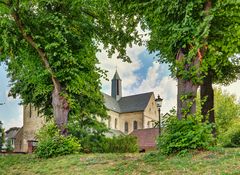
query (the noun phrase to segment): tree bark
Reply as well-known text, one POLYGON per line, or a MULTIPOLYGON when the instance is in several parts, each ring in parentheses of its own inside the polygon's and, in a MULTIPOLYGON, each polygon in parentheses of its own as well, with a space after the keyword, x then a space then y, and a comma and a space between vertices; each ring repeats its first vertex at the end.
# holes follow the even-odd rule
POLYGON ((68 102, 67 101, 65 97, 60 96, 60 92, 59 92, 58 88, 54 87, 54 89, 52 93, 52 99, 53 113, 55 121, 55 122, 60 130, 61 134, 65 136, 67 135, 67 130, 66 126, 68 121, 68 115, 69 111, 70 111, 68 102))
MULTIPOLYGON (((200 91, 201 105, 201 113, 203 117, 202 122, 206 122, 208 118, 209 123, 215 123, 214 106, 214 91, 212 86, 213 82, 213 74, 211 70, 209 70, 207 75, 205 76, 203 80, 203 85, 202 83, 200 91)), ((217 129, 213 128, 212 133, 215 137, 216 135, 216 130, 217 129)))
POLYGON ((177 103, 177 116, 180 121, 182 118, 186 118, 188 115, 195 114, 196 112, 196 97, 197 93, 198 85, 194 85, 192 82, 192 81, 183 80, 182 78, 178 78, 178 86, 177 103), (183 95, 184 97, 186 94, 186 98, 183 98, 182 100, 183 95))
MULTIPOLYGON (((198 84, 194 84, 192 80, 184 80, 182 77, 178 76, 178 85, 177 104, 177 116, 180 121, 182 118, 186 118, 189 115, 195 114, 196 112, 196 100, 197 90, 199 86, 198 84)), ((189 64, 184 65, 184 71, 189 71, 189 67, 194 66, 199 67, 200 61, 199 57, 197 55, 196 58, 195 57, 190 65, 187 65, 189 64)), ((179 61, 184 61, 184 54, 182 50, 183 49, 180 49, 177 55, 176 59, 179 61)))

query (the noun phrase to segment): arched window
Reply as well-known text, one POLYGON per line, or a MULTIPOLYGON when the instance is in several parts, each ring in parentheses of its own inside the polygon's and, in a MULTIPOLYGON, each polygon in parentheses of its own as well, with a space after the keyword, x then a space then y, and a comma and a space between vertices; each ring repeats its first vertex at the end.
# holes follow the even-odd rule
POLYGON ((134 121, 133 124, 133 128, 134 130, 138 129, 138 125, 137 121, 134 121))
POLYGON ((128 132, 128 122, 125 122, 125 126, 124 130, 127 134, 128 132))
POLYGON ((111 126, 111 118, 109 116, 108 123, 108 128, 112 127, 111 126))
POLYGON ((115 117, 115 129, 117 129, 117 119, 115 117))

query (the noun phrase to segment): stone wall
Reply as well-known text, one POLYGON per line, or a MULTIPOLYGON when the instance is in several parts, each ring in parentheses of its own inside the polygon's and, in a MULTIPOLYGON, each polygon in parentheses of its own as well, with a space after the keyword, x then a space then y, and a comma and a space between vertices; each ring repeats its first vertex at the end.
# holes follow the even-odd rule
POLYGON ((28 105, 23 107, 23 126, 21 129, 21 133, 19 134, 17 134, 16 142, 16 146, 17 146, 15 151, 22 152, 28 152, 28 141, 31 141, 36 140, 35 136, 37 131, 44 125, 45 121, 44 117, 40 117, 40 116, 37 109, 32 105, 28 105))

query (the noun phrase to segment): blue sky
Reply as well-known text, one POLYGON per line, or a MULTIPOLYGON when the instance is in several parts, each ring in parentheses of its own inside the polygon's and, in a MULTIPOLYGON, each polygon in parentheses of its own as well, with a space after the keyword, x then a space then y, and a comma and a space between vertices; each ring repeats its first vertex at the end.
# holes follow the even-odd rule
MULTIPOLYGON (((140 93, 149 92, 154 92, 156 97, 159 93, 162 98, 163 98, 162 113, 166 113, 174 106, 176 106, 176 98, 177 92, 176 81, 169 76, 170 72, 166 64, 161 64, 157 63, 154 59, 154 55, 147 52, 145 47, 141 46, 133 46, 132 48, 128 48, 127 52, 131 59, 133 63, 125 63, 115 57, 117 56, 115 54, 111 59, 107 58, 107 53, 103 51, 98 53, 97 56, 99 59, 100 63, 98 66, 103 69, 109 71, 107 73, 109 81, 102 79, 102 91, 110 95, 111 80, 116 70, 116 66, 119 74, 122 80, 123 92, 123 96, 131 95, 140 93)), ((9 81, 6 76, 5 66, 2 64, 0 67, 0 103, 5 101, 5 105, 0 106, 0 120, 3 122, 6 129, 17 126, 20 127, 22 126, 22 106, 18 105, 20 101, 19 99, 14 99, 7 96, 9 89, 9 81)), ((240 91, 238 91, 240 85, 240 81, 239 81, 227 87, 222 88, 233 94, 237 95, 240 100, 240 91)))

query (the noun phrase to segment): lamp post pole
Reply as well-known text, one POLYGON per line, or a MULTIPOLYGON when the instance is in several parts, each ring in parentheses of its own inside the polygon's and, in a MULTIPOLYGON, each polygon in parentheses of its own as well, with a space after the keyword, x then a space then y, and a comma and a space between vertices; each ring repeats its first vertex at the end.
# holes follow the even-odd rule
POLYGON ((159 97, 161 96, 159 94, 157 99, 155 99, 157 105, 159 117, 159 137, 161 134, 161 108, 163 99, 159 97))

